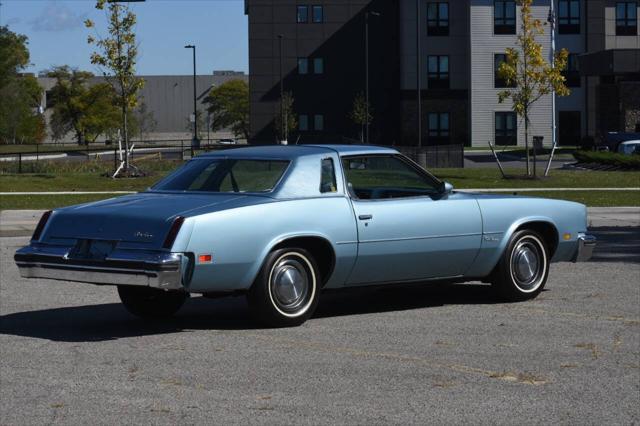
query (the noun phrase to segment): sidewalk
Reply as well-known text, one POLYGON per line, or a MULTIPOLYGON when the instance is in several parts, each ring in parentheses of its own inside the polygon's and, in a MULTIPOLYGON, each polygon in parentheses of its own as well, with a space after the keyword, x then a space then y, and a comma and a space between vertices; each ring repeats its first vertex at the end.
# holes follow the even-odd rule
MULTIPOLYGON (((588 208, 589 220, 589 227, 640 227, 640 207, 592 207, 588 208)), ((44 211, 38 210, 5 210, 0 212, 0 237, 31 236, 39 219, 44 211)))

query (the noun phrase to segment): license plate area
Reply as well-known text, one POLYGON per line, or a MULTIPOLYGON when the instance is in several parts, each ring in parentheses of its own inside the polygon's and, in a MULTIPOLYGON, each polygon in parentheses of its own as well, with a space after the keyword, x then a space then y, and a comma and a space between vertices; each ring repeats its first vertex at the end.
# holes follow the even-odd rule
POLYGON ((76 244, 69 253, 68 258, 72 259, 93 260, 105 260, 114 250, 118 242, 109 240, 79 239, 76 244))

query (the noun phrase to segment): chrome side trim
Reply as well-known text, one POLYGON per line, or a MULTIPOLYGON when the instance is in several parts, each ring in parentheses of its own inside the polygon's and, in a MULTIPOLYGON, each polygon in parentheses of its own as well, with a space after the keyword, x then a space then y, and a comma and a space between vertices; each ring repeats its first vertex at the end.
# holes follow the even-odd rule
POLYGON ((583 262, 588 260, 591 258, 596 245, 596 237, 592 235, 583 233, 579 233, 577 238, 578 244, 576 255, 574 257, 573 262, 583 262))

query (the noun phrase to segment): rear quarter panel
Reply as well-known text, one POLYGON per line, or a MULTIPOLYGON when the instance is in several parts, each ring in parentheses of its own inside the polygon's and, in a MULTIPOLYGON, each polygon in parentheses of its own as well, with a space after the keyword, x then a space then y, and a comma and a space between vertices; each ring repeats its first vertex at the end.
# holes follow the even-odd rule
POLYGON ((213 260, 211 264, 196 264, 188 290, 195 293, 202 292, 245 290, 251 286, 262 265, 263 260, 274 246, 286 239, 301 236, 316 236, 326 239, 332 246, 335 253, 336 261, 333 273, 325 288, 342 286, 351 270, 357 254, 357 233, 354 214, 348 199, 343 196, 324 197, 293 200, 284 200, 204 214, 192 218, 193 227, 186 251, 193 252, 197 258, 199 254, 212 254, 213 260))
POLYGON ((483 277, 487 275, 493 270, 514 232, 523 225, 533 222, 545 222, 554 226, 558 233, 558 246, 551 261, 569 261, 575 253, 577 246, 577 233, 586 232, 587 222, 585 205, 567 201, 529 197, 507 196, 491 196, 479 195, 477 199, 481 210, 483 221, 483 239, 481 249, 473 265, 467 275, 474 277, 483 277), (568 232, 571 236, 569 240, 563 240, 562 235, 568 232))

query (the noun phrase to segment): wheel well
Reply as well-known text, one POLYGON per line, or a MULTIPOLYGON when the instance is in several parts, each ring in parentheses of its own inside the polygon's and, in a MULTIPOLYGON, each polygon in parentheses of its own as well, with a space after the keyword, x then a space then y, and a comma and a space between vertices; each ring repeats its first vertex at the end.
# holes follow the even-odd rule
POLYGON ((288 247, 290 248, 295 247, 302 248, 310 252, 317 264, 321 279, 322 285, 326 284, 332 273, 335 265, 335 254, 332 246, 326 239, 319 237, 296 237, 287 239, 277 244, 273 249, 274 250, 288 247))
POLYGON ((526 229, 535 231, 543 238, 546 245, 549 251, 550 258, 553 257, 558 246, 559 238, 558 232, 556 228, 552 223, 539 221, 537 222, 528 222, 521 225, 515 230, 517 231, 526 229))

